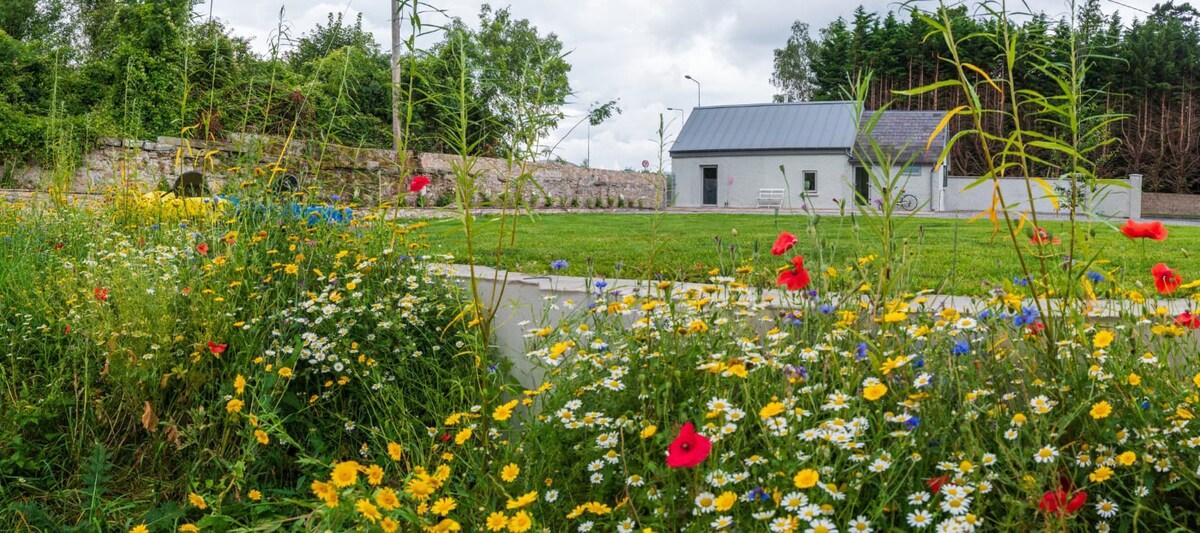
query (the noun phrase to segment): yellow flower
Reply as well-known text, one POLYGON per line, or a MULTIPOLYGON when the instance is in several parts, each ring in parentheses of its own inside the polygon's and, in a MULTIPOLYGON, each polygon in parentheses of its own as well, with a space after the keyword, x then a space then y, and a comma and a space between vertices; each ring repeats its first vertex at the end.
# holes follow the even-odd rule
POLYGON ((432 512, 440 516, 445 516, 455 509, 457 506, 455 499, 451 497, 443 497, 436 501, 431 508, 432 512))
POLYGON ((729 490, 716 497, 714 504, 717 511, 723 512, 728 510, 733 507, 737 500, 737 495, 729 490))
POLYGON ((793 481, 796 487, 802 489, 810 488, 816 485, 819 480, 819 473, 813 469, 803 469, 794 476, 793 481))
POLYGON ((657 432, 657 428, 655 425, 651 425, 644 428, 640 433, 640 438, 644 439, 648 439, 654 436, 657 432))
POLYGON ((428 476, 417 476, 407 482, 405 492, 422 501, 428 498, 436 488, 430 482, 428 476))
POLYGON ((487 518, 485 524, 489 531, 495 532, 503 530, 507 526, 509 519, 504 513, 496 511, 498 512, 492 512, 487 518))
POLYGON ((770 402, 760 410, 759 414, 761 419, 767 419, 778 415, 784 411, 785 409, 784 405, 780 402, 770 402))
POLYGON ((398 530, 400 524, 390 517, 387 517, 382 521, 380 525, 382 529, 385 533, 393 533, 398 530))
POLYGON ((129 533, 149 533, 148 527, 144 524, 140 524, 129 530, 129 533))
POLYGON ((1020 426, 1027 422, 1027 416, 1021 413, 1018 413, 1013 416, 1011 420, 1011 424, 1015 426, 1020 426))
POLYGON ((1105 330, 1097 332, 1093 340, 1093 347, 1100 349, 1108 347, 1113 341, 1115 337, 1112 332, 1105 330))
POLYGON ((286 264, 284 268, 285 273, 291 275, 296 275, 299 269, 297 265, 293 264, 286 264))
POLYGON ((1193 382, 1195 386, 1200 387, 1200 373, 1197 373, 1193 378, 1193 382))
POLYGON ((463 444, 471 438, 472 434, 472 430, 469 428, 463 428, 455 437, 455 443, 459 445, 463 444))
POLYGON ((387 446, 388 456, 394 461, 399 461, 402 456, 402 447, 398 443, 394 442, 389 442, 387 446))
POLYGON ((895 323, 903 321, 907 318, 907 314, 903 312, 897 311, 893 311, 885 314, 882 319, 884 323, 895 323))
POLYGON ((253 489, 248 492, 248 498, 253 501, 261 501, 262 497, 262 493, 259 490, 253 489))
POLYGON ((331 480, 333 484, 340 488, 355 484, 357 481, 358 474, 361 467, 356 461, 345 461, 337 464, 334 468, 331 474, 331 480))
POLYGON ((265 445, 269 444, 269 437, 267 433, 260 429, 258 429, 253 432, 258 443, 265 445))
POLYGON ((1106 466, 1102 466, 1089 475, 1090 480, 1095 483, 1101 483, 1109 479, 1113 476, 1113 470, 1106 466))
POLYGON ((741 378, 747 377, 748 373, 747 368, 741 363, 738 363, 731 365, 727 368, 726 372, 731 375, 741 378))
POLYGON ((228 401, 226 407, 226 411, 231 414, 235 414, 240 413, 245 403, 241 400, 235 398, 228 401))
POLYGON ((188 495, 189 502, 191 505, 201 510, 205 510, 208 506, 204 498, 196 493, 193 492, 188 495))
POLYGON ((508 483, 513 482, 518 476, 520 472, 519 466, 514 463, 511 463, 503 467, 501 475, 502 480, 508 483))
POLYGON ((1095 419, 1102 419, 1108 417, 1112 411, 1112 406, 1106 401, 1101 401, 1093 404, 1089 414, 1095 419))
POLYGON ((508 530, 513 533, 522 533, 529 530, 532 526, 532 521, 530 515, 525 511, 520 511, 509 520, 508 525, 508 530))
POLYGON ((1127 383, 1132 386, 1140 386, 1142 379, 1138 374, 1134 373, 1130 373, 1127 378, 1127 383))
POLYGON ((505 421, 511 418, 513 410, 519 402, 515 399, 497 407, 496 408, 493 413, 493 419, 499 421, 505 421))
POLYGON ((293 376, 293 372, 291 368, 287 367, 280 367, 277 372, 280 377, 285 378, 289 378, 293 376))
POLYGON ((239 373, 234 380, 234 384, 235 392, 239 395, 243 394, 246 381, 244 377, 239 373))
POLYGON ((426 530, 435 533, 446 533, 456 531, 461 531, 461 525, 453 519, 446 518, 426 530))
POLYGON ((378 509, 367 499, 360 499, 355 502, 355 509, 368 520, 373 523, 377 522, 378 520, 382 519, 382 515, 378 509))
POLYGON ((200 531, 199 527, 191 523, 181 525, 178 529, 178 532, 183 533, 196 533, 200 531))
POLYGON ((389 487, 385 487, 378 492, 375 497, 375 501, 378 507, 386 511, 398 509, 401 503, 397 495, 393 489, 389 487))
POLYGON ((1137 457, 1135 452, 1130 451, 1126 451, 1116 457, 1117 462, 1123 466, 1131 466, 1137 461, 1137 457))
POLYGON ((377 465, 373 464, 366 468, 365 473, 367 475, 368 481, 371 485, 378 485, 382 482, 384 475, 383 469, 377 465))
POLYGON ((880 382, 881 383, 876 383, 867 387, 863 390, 863 394, 864 398, 870 401, 874 401, 880 399, 888 390, 887 386, 880 382))
POLYGON ((516 500, 509 499, 506 504, 506 508, 511 510, 514 509, 520 509, 535 502, 537 498, 538 494, 535 490, 518 497, 516 500))
POLYGON ((312 492, 320 498, 323 499, 327 507, 332 508, 336 507, 338 504, 338 492, 334 486, 330 483, 314 480, 311 485, 312 492))

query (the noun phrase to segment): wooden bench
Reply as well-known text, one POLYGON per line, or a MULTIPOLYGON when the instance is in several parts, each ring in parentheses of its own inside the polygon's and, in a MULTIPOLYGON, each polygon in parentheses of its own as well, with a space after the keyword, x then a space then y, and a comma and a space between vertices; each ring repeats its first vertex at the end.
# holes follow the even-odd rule
POLYGON ((761 208, 764 207, 781 207, 785 196, 785 189, 759 189, 757 200, 757 207, 761 208))

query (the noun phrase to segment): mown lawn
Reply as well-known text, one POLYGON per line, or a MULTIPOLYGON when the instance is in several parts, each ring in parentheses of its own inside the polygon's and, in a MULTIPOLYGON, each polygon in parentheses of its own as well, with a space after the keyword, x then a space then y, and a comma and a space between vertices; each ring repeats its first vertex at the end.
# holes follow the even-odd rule
MULTIPOLYGON (((584 214, 548 214, 520 220, 516 244, 502 252, 501 267, 527 273, 549 273, 552 260, 565 259, 570 264, 561 274, 633 278, 656 278, 692 281, 705 280, 714 267, 729 275, 739 266, 754 266, 763 281, 772 279, 774 270, 788 262, 770 254, 770 246, 780 231, 790 231, 801 238, 794 251, 805 256, 810 272, 830 266, 844 267, 869 254, 878 254, 881 249, 877 223, 860 217, 821 217, 817 220, 795 215, 673 214, 584 214)), ((981 294, 1022 275, 1016 253, 1003 231, 994 238, 991 222, 916 218, 900 222, 897 232, 907 243, 906 250, 911 258, 903 287, 910 290, 933 289, 946 293, 981 294)), ((1080 244, 1076 255, 1081 261, 1099 260, 1091 269, 1118 280, 1128 271, 1148 280, 1150 267, 1160 261, 1180 270, 1186 281, 1200 278, 1200 265, 1190 259, 1190 252, 1200 249, 1200 227, 1169 226, 1170 236, 1165 242, 1131 240, 1110 226, 1099 223, 1080 223, 1080 244)), ((458 261, 465 261, 466 249, 457 219, 430 220, 433 252, 454 254, 458 261)), ((1059 268, 1067 254, 1067 224, 1047 221, 1041 225, 1062 241, 1045 260, 1051 268, 1059 268)), ((486 222, 479 241, 484 254, 495 254, 496 223, 486 222)), ((1018 241, 1032 253, 1028 224, 1018 241)))

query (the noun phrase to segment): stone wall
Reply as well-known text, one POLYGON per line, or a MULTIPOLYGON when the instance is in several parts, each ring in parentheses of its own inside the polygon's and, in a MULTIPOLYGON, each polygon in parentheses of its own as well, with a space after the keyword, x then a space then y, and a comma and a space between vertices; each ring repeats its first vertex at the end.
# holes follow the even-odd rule
POLYGON ((1161 193, 1142 193, 1142 213, 1147 216, 1200 216, 1200 195, 1161 193))
MULTIPOLYGON (((242 182, 262 178, 278 163, 287 173, 299 176, 303 187, 314 187, 327 197, 334 196, 365 205, 395 200, 399 195, 411 203, 413 195, 405 193, 409 175, 424 174, 433 180, 424 193, 426 206, 453 198, 457 156, 431 153, 407 154, 402 162, 395 151, 293 142, 284 147, 283 139, 245 135, 226 142, 207 142, 160 136, 156 141, 105 139, 84 160, 75 173, 71 193, 102 192, 120 187, 154 188, 164 181, 171 184, 179 174, 192 169, 203 172, 213 190, 232 194, 242 182)), ((555 207, 592 206, 598 200, 604 205, 631 207, 653 208, 658 175, 578 167, 570 164, 532 163, 528 169, 543 190, 526 188, 525 196, 535 197, 538 208, 544 206, 547 197, 555 207)), ((474 163, 478 199, 496 199, 516 173, 501 159, 477 158, 474 163)), ((18 188, 45 189, 49 184, 49 172, 34 166, 9 172, 18 188)))

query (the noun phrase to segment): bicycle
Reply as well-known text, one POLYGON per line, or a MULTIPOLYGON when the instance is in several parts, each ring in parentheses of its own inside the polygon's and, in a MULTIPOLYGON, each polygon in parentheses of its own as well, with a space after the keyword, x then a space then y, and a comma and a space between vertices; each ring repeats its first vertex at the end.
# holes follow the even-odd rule
POLYGON ((908 211, 912 211, 916 209, 919 203, 918 198, 914 195, 905 193, 902 189, 901 195, 896 204, 901 209, 908 211))

